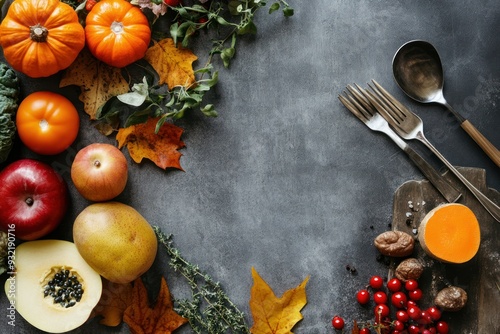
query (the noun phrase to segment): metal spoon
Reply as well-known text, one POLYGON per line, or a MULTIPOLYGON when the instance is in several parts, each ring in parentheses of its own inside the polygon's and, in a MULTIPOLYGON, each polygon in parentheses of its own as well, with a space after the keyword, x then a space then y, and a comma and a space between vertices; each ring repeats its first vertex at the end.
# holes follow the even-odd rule
POLYGON ((439 55, 433 45, 425 41, 419 40, 414 40, 406 43, 399 48, 396 53, 393 60, 393 72, 395 80, 402 90, 410 97, 419 102, 426 103, 434 102, 445 106, 456 118, 460 123, 460 125, 493 161, 496 165, 500 167, 500 151, 492 144, 467 120, 450 106, 443 96, 443 85, 444 81, 442 64, 439 55))

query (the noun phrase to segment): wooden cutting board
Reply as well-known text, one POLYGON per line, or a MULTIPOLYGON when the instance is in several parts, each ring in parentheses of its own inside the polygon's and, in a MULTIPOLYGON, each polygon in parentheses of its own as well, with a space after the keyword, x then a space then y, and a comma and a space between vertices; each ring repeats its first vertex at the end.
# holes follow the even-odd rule
MULTIPOLYGON (((420 303, 421 309, 433 305, 433 299, 437 292, 448 284, 458 286, 464 289, 468 295, 468 301, 465 307, 457 312, 445 312, 442 319, 449 322, 451 333, 483 333, 500 334, 500 223, 495 221, 470 192, 450 173, 446 173, 445 177, 453 183, 462 193, 462 197, 456 202, 468 206, 476 215, 480 224, 481 232, 481 245, 478 254, 470 261, 464 264, 445 264, 428 257, 417 242, 413 256, 421 260, 425 267, 424 273, 419 282, 425 297, 420 303)), ((394 196, 392 229, 406 232, 417 237, 416 230, 425 214, 441 203, 446 203, 444 199, 427 180, 417 181, 413 180, 405 183, 398 188, 394 196)), ((500 204, 500 192, 487 187, 485 170, 481 169, 464 167, 456 168, 473 184, 495 202, 500 204)), ((399 263, 393 262, 388 276, 392 278, 395 266, 399 263)))

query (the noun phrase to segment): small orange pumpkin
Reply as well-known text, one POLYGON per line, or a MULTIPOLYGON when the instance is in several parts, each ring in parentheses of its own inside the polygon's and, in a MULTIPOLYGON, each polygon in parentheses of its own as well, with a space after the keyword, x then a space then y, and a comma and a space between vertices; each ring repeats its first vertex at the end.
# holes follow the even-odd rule
POLYGON ((34 78, 50 76, 71 65, 85 45, 85 37, 84 30, 75 11, 68 5, 58 0, 15 0, 9 7, 8 11, 0 26, 0 44, 3 49, 5 59, 14 69, 34 78))
POLYGON ((144 57, 149 45, 151 38, 151 31, 148 19, 138 7, 134 6, 125 0, 103 0, 96 3, 86 18, 85 34, 88 48, 96 58, 111 66, 120 68, 128 65, 144 57))

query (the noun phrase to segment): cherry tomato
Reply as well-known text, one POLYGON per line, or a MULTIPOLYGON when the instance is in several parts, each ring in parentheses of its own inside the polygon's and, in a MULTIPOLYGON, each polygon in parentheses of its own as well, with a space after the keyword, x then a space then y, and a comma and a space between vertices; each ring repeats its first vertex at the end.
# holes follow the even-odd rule
POLYGON ((358 303, 362 305, 367 304, 370 300, 370 294, 367 289, 363 289, 358 291, 356 296, 358 303))
POLYGON ((365 327, 359 330, 359 334, 370 334, 371 332, 369 328, 365 327))
POLYGON ((396 316, 397 320, 398 320, 404 323, 408 322, 410 318, 409 317, 408 313, 404 310, 399 310, 396 312, 396 316))
POLYGON ((447 334, 449 330, 448 324, 447 323, 443 321, 439 321, 436 325, 436 327, 437 333, 442 334, 447 334))
POLYGON ((390 315, 390 310, 388 306, 384 304, 379 304, 375 306, 374 311, 375 317, 375 321, 380 323, 382 320, 384 318, 390 315))
POLYGON ((60 153, 69 147, 77 137, 80 121, 78 113, 74 105, 65 97, 56 93, 45 91, 39 91, 29 95, 20 103, 16 117, 16 124, 19 136, 22 142, 31 150, 36 153, 44 155, 52 155, 60 153))
POLYGON ((420 332, 420 330, 418 326, 416 325, 410 325, 408 328, 408 333, 411 334, 419 334, 420 332))
POLYGON ((417 302, 414 300, 410 300, 412 299, 408 300, 407 305, 407 307, 414 306, 418 306, 417 302))
POLYGON ((405 282, 405 289, 408 291, 412 291, 418 288, 418 282, 416 280, 412 279, 411 279, 405 282))
POLYGON ((418 320, 421 316, 421 311, 419 307, 417 306, 410 306, 407 308, 407 312, 410 319, 414 320, 418 320))
POLYGON ((416 288, 418 289, 413 290, 408 293, 409 298, 414 301, 417 301, 421 299, 423 294, 424 293, 420 290, 422 289, 416 288))
POLYGON ((432 323, 432 319, 430 315, 427 310, 423 310, 424 311, 421 311, 420 319, 419 317, 418 322, 421 324, 427 325, 431 323, 432 323))
POLYGON ((397 278, 392 278, 387 284, 387 289, 388 287, 389 291, 394 292, 401 290, 402 286, 402 282, 397 278))
POLYGON ((385 292, 381 291, 378 291, 374 293, 374 297, 373 297, 376 304, 386 304, 388 299, 388 298, 385 292))
POLYGON ((344 319, 339 316, 334 316, 332 320, 332 325, 335 329, 340 330, 342 330, 343 329, 345 324, 344 323, 344 319))
POLYGON ((405 329, 405 323, 401 321, 397 320, 396 319, 393 323, 393 327, 395 330, 402 331, 405 329))
POLYGON ((383 284, 383 278, 379 276, 372 276, 370 279, 369 284, 373 289, 377 289, 377 290, 382 288, 383 284))
POLYGON ((391 299, 392 306, 393 305, 398 308, 405 308, 407 304, 407 296, 402 292, 399 291, 392 294, 391 299))
POLYGON ((432 319, 432 320, 436 321, 440 319, 441 317, 441 312, 438 307, 434 306, 427 308, 427 311, 431 317, 432 319))

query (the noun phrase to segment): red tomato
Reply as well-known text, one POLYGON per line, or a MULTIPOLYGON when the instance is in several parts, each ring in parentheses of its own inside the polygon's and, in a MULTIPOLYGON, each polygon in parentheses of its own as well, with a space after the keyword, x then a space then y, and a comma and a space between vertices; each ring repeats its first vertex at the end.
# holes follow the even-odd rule
POLYGON ((56 93, 45 91, 41 91, 30 94, 23 100, 19 106, 16 117, 16 124, 19 136, 22 142, 30 149, 36 153, 44 155, 52 155, 60 153, 69 147, 77 137, 80 121, 78 113, 74 105, 68 99, 61 95, 56 93))

